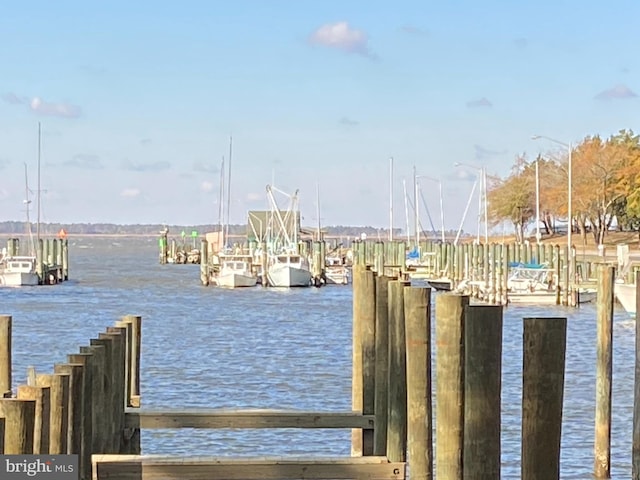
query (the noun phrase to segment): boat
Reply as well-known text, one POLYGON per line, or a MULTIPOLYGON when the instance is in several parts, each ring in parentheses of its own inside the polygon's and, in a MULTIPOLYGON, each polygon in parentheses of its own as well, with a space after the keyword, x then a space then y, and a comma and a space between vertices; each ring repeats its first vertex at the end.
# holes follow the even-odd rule
POLYGON ((253 273, 252 268, 251 257, 242 255, 232 255, 227 257, 221 256, 220 258, 221 264, 220 269, 214 280, 219 287, 235 288, 240 287, 253 287, 257 285, 258 277, 253 273))
MULTIPOLYGON (((558 300, 557 283, 554 269, 547 268, 546 264, 540 264, 513 262, 509 264, 510 272, 507 282, 506 300, 508 304, 551 305, 556 305, 558 300)), ((490 290, 484 281, 463 281, 455 290, 467 293, 477 291, 483 297, 489 296, 490 290)), ((597 289, 578 287, 575 291, 575 304, 582 304, 594 302, 597 297, 597 289)))
POLYGON ((267 193, 271 207, 267 229, 267 268, 266 275, 269 286, 276 287, 311 287, 313 275, 311 271, 309 259, 299 254, 298 249, 298 234, 300 227, 300 216, 297 206, 297 191, 292 195, 287 194, 270 185, 266 185, 267 193), (273 194, 274 190, 289 197, 290 204, 283 217, 273 194))
POLYGON ((336 285, 346 285, 350 283, 350 270, 343 262, 342 258, 338 257, 327 257, 325 261, 325 283, 329 285, 333 284, 336 285))
POLYGON ((634 316, 636 315, 636 288, 635 284, 628 283, 616 282, 614 285, 614 292, 615 296, 618 301, 622 306, 627 313, 634 316))
POLYGON ((309 263, 303 256, 295 253, 281 253, 283 254, 268 255, 268 261, 267 278, 270 286, 275 287, 307 287, 311 285, 312 281, 312 276, 309 263))
POLYGON ((39 285, 39 277, 36 270, 36 256, 11 256, 7 255, 5 250, 0 261, 0 286, 20 287, 23 286, 34 286, 39 285))

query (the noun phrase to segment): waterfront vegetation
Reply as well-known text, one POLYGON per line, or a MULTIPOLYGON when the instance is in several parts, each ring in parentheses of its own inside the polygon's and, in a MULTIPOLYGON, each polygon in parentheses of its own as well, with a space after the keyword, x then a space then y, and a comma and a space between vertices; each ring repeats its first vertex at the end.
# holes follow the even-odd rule
POLYGON ((560 218, 565 229, 568 212, 568 166, 571 159, 572 227, 582 235, 582 241, 586 243, 586 237, 591 236, 596 244, 604 244, 606 235, 612 230, 637 232, 640 242, 640 137, 629 130, 622 130, 606 139, 597 135, 584 138, 581 142, 571 145, 571 158, 567 147, 558 154, 553 153, 540 155, 533 160, 528 160, 525 154, 517 156, 510 174, 505 178, 489 175, 487 179, 487 198, 489 223, 496 225, 508 222, 513 224, 517 241, 524 239, 527 226, 536 221, 536 165, 539 179, 539 211, 542 234, 556 235, 560 218))

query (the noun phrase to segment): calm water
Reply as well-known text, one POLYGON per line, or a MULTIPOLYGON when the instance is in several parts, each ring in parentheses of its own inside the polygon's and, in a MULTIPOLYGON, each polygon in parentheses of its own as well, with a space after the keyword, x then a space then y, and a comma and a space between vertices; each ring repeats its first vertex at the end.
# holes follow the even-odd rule
MULTIPOLYGON (((33 365, 40 372, 50 372, 54 363, 61 362, 123 315, 134 314, 143 316, 141 386, 143 407, 210 407, 289 408, 312 410, 349 410, 351 399, 351 287, 310 288, 281 291, 270 289, 225 290, 199 286, 199 266, 157 264, 157 239, 74 239, 70 241, 70 275, 73 280, 57 286, 26 289, 0 289, 1 313, 14 316, 14 385, 25 382, 26 367, 33 365)), ((519 478, 522 345, 522 316, 565 316, 569 317, 562 453, 562 478, 591 478, 593 459, 595 376, 595 309, 589 306, 578 309, 511 307, 505 310, 503 385, 503 478, 519 478)), ((211 431, 201 430, 167 431, 143 430, 142 446, 145 453, 182 453, 192 455, 286 455, 293 454, 350 455, 350 435, 348 431, 322 430, 211 431)), ((633 393, 635 322, 617 309, 614 327, 614 370, 612 460, 612 478, 630 479, 631 436, 633 393)))

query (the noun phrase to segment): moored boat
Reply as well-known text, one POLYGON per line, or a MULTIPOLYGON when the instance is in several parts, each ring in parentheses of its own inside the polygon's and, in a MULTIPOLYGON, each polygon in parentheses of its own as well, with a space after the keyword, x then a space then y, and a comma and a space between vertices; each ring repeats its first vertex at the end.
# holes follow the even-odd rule
POLYGON ((0 261, 0 285, 14 287, 39 285, 39 277, 36 270, 36 257, 32 256, 4 256, 0 261))
POLYGON ((219 271, 214 280, 218 286, 230 288, 245 287, 253 287, 257 285, 258 279, 257 275, 253 273, 251 263, 247 257, 241 256, 233 256, 229 257, 221 257, 221 266, 219 271))
POLYGON ((269 255, 267 274, 267 278, 270 286, 275 287, 308 287, 311 285, 312 277, 308 261, 300 255, 296 254, 280 254, 276 255, 269 255))

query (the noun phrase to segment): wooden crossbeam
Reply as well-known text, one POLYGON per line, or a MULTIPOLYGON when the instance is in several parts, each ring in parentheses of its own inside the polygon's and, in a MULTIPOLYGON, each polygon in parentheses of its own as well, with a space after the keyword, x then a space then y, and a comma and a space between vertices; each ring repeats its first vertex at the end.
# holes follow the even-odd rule
POLYGON ((208 429, 237 428, 339 428, 349 429, 353 428, 374 429, 374 415, 363 415, 357 412, 309 412, 266 410, 236 410, 206 409, 181 411, 173 410, 165 410, 127 409, 125 427, 132 428, 166 429, 183 428, 204 428, 208 429))
POLYGON ((401 480, 405 479, 405 463, 391 463, 384 457, 350 457, 328 458, 267 457, 255 458, 201 457, 188 458, 180 457, 153 457, 122 455, 92 455, 93 480, 163 480, 170 479, 193 480, 212 480, 216 479, 235 480, 269 480, 306 479, 323 480, 334 479, 401 480))

